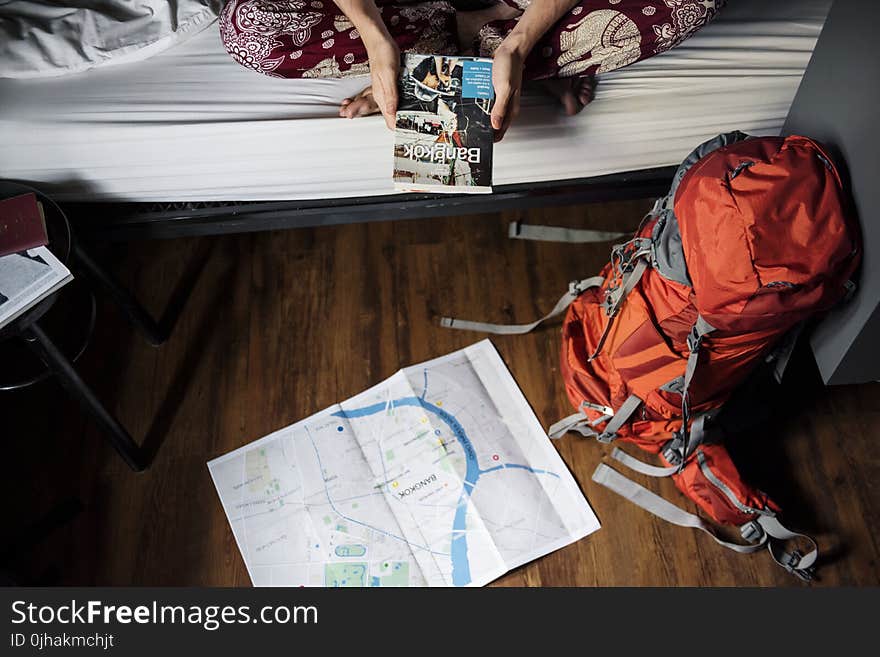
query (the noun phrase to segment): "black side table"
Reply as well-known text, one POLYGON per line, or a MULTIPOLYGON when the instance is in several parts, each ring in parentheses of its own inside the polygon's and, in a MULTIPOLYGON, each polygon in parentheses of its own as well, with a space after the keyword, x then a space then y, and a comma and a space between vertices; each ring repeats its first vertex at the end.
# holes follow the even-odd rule
MULTIPOLYGON (((96 422, 125 462, 135 471, 142 471, 148 464, 144 462, 141 450, 124 427, 104 406, 89 386, 80 378, 71 361, 43 330, 38 322, 55 303, 58 296, 65 293, 66 285, 0 330, 0 341, 17 340, 35 353, 47 368, 43 374, 12 386, 6 386, 6 389, 30 385, 53 374, 60 384, 96 422)), ((150 344, 157 346, 168 340, 168 334, 143 308, 132 295, 119 284, 117 280, 97 264, 77 240, 64 213, 56 203, 37 190, 20 183, 0 180, 0 199, 33 192, 43 204, 50 241, 49 247, 53 254, 71 270, 76 278, 85 282, 93 295, 95 290, 101 290, 121 309, 130 323, 141 332, 150 344)))

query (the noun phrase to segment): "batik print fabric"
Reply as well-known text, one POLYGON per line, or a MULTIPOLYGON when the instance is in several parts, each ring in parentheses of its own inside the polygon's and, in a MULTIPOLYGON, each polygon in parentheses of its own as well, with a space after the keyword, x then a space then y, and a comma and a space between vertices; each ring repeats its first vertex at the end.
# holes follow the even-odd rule
MULTIPOLYGON (((611 71, 647 58, 671 48, 694 34, 717 14, 727 0, 582 0, 550 30, 533 50, 526 63, 525 74, 530 79, 584 76, 611 71)), ((489 57, 516 24, 515 20, 492 22, 482 29, 474 46, 481 56, 489 57)), ((505 0, 508 4, 522 8, 528 7, 529 0, 505 0)))
MULTIPOLYGON (((369 69, 366 49, 357 30, 332 0, 230 0, 225 6, 220 18, 221 38, 229 54, 241 65, 266 75, 288 78, 342 77, 367 73, 369 69)), ((402 52, 419 52, 443 54, 457 54, 454 7, 445 1, 392 4, 378 0, 378 4, 384 21, 402 52)))
MULTIPOLYGON (((693 34, 712 19, 727 0, 582 0, 551 29, 533 50, 526 63, 525 76, 529 79, 584 76, 611 71, 672 48, 693 34)), ((288 78, 341 77, 368 73, 367 51, 357 31, 332 0, 230 0, 223 9, 220 22, 221 37, 228 52, 242 66, 270 76, 288 78)), ((377 0, 382 18, 401 51, 428 54, 459 54, 455 20, 456 6, 472 8, 477 0, 433 0, 427 1, 377 0)), ((464 44, 477 55, 490 57, 516 24, 517 19, 491 22, 481 30, 474 44, 464 44)), ((503 0, 510 5, 524 10, 531 0, 503 0)))

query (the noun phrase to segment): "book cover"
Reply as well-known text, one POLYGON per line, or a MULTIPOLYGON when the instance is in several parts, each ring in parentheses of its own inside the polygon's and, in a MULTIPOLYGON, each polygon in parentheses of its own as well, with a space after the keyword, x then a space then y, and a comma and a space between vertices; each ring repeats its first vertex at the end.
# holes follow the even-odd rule
POLYGON ((492 182, 493 131, 490 118, 494 97, 492 82, 492 60, 483 58, 433 55, 405 54, 401 71, 394 151, 394 184, 397 191, 468 193, 490 193, 492 182))
POLYGON ((40 246, 46 245, 48 241, 42 207, 33 193, 28 193, 14 197, 0 200, 0 257, 40 246))

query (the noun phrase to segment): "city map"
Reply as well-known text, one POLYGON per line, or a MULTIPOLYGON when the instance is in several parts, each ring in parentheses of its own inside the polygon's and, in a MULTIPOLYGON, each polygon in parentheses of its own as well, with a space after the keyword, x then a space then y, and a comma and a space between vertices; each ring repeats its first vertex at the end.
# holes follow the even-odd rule
POLYGON ((485 340, 455 353, 404 369, 361 394, 207 463, 251 580, 255 586, 476 586, 487 584, 512 569, 580 539, 599 528, 598 520, 490 341, 485 340))

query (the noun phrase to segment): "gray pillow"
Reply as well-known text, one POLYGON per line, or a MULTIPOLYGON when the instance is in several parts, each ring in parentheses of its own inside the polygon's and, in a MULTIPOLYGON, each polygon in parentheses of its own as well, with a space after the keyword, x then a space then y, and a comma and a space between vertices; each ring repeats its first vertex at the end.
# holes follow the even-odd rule
POLYGON ((55 76, 83 71, 101 65, 137 61, 162 51, 200 31, 215 21, 224 0, 75 0, 64 2, 54 2, 50 0, 0 0, 0 77, 21 78, 55 76))

